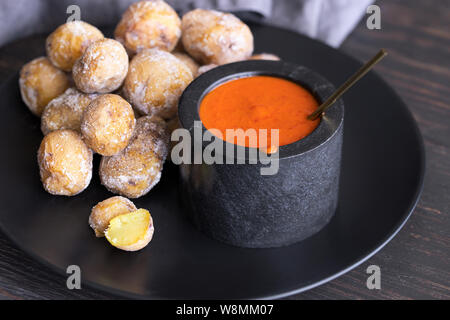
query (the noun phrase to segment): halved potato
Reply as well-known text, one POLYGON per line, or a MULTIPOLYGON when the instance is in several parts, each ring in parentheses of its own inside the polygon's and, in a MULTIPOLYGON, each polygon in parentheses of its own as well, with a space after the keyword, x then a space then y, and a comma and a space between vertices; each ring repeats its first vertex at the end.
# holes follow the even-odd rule
POLYGON ((148 211, 140 208, 139 210, 118 216, 114 218, 110 221, 109 226, 105 233, 106 239, 115 247, 127 251, 137 251, 147 246, 153 237, 154 229, 152 217, 148 211))
POLYGON ((104 237, 104 234, 108 227, 111 220, 116 217, 125 214, 136 211, 137 209, 135 205, 131 201, 126 198, 120 196, 116 196, 105 200, 99 203, 92 209, 91 214, 89 218, 89 224, 94 231, 97 237, 104 237))

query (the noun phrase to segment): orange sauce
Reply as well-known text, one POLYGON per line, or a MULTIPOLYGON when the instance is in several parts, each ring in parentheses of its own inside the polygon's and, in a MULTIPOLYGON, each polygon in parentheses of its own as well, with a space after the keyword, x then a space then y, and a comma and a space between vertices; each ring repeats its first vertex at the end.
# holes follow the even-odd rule
POLYGON ((249 147, 255 147, 272 149, 274 146, 271 141, 271 129, 279 129, 279 146, 290 144, 308 136, 319 125, 320 119, 314 121, 308 120, 307 116, 318 108, 318 103, 312 94, 307 90, 293 82, 281 78, 266 76, 255 76, 230 81, 219 86, 207 94, 201 103, 199 112, 201 120, 206 128, 219 130, 223 136, 223 140, 232 143, 249 147), (227 139, 226 134, 226 129, 255 129, 258 134, 258 145, 253 145, 249 139, 245 139, 245 143, 234 137, 227 139), (267 129, 267 143, 259 135, 259 129, 267 129))

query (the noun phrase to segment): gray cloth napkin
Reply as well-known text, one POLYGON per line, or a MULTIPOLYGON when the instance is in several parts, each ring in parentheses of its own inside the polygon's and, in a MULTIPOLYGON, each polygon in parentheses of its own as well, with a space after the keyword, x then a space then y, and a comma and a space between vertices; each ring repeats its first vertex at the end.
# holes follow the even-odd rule
MULTIPOLYGON (((338 47, 360 20, 373 0, 219 0, 166 0, 181 14, 196 8, 214 9, 239 13, 252 13, 246 18, 259 19, 272 24, 295 30, 309 36, 320 40, 332 46, 338 47)), ((21 38, 34 33, 49 32, 57 26, 65 22, 68 16, 66 12, 68 6, 75 4, 81 8, 81 16, 83 20, 98 26, 115 24, 129 5, 135 1, 129 0, 1 0, 0 5, 0 45, 4 44, 17 38, 21 38)))

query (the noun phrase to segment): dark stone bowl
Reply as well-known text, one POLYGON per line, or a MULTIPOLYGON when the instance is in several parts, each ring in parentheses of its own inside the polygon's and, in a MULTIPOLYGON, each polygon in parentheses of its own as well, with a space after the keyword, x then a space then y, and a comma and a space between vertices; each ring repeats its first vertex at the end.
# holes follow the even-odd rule
MULTIPOLYGON (((325 114, 316 130, 302 140, 279 148, 279 172, 275 175, 268 176, 261 175, 260 169, 268 166, 261 164, 181 164, 181 176, 182 200, 186 205, 192 221, 202 231, 213 238, 231 245, 253 248, 264 248, 284 246, 300 241, 318 232, 328 223, 335 213, 337 207, 343 133, 344 109, 343 101, 339 100, 325 114)), ((335 89, 331 83, 316 73, 304 67, 284 62, 268 61, 244 61, 215 68, 196 79, 185 91, 179 103, 179 114, 181 125, 192 133, 196 130, 207 132, 205 126, 195 128, 194 121, 200 121, 199 106, 204 96, 218 85, 233 79, 258 75, 281 77, 297 83, 310 91, 321 103, 333 93, 335 89)), ((229 147, 235 148, 234 160, 239 159, 237 150, 245 151, 247 158, 251 149, 224 143, 224 148, 229 147)))

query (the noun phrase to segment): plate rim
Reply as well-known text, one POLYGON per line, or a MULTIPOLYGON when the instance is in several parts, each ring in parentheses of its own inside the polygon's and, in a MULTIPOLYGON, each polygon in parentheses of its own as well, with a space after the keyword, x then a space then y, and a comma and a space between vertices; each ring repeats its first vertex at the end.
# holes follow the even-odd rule
MULTIPOLYGON (((413 114, 403 99, 381 75, 377 72, 372 70, 371 73, 388 88, 391 93, 397 97, 404 110, 409 122, 413 125, 415 136, 418 142, 418 151, 420 154, 420 167, 419 178, 415 193, 411 200, 409 207, 402 215, 400 220, 390 232, 372 248, 368 249, 366 254, 358 257, 348 266, 321 280, 299 288, 267 295, 243 298, 247 300, 270 300, 281 299, 307 291, 327 283, 343 275, 361 265, 380 251, 401 231, 413 213, 421 197, 424 187, 424 182, 426 171, 426 155, 423 135, 413 114)), ((168 299, 163 297, 152 297, 134 293, 111 287, 86 279, 81 278, 81 287, 86 286, 103 293, 108 293, 122 298, 142 300, 163 300, 168 299)), ((26 248, 11 234, 4 227, 0 222, 0 231, 18 248, 34 260, 50 269, 53 272, 65 278, 67 274, 63 269, 58 267, 32 251, 26 248)), ((251 23, 251 25, 273 28, 312 41, 328 50, 332 49, 334 52, 361 65, 363 64, 357 59, 338 48, 334 48, 324 43, 289 29, 267 23, 251 23)), ((18 77, 19 71, 17 71, 5 78, 0 85, 0 90, 15 78, 18 77)), ((6 44, 0 48, 0 50, 18 41, 22 41, 27 38, 22 38, 6 44)), ((37 34, 30 37, 40 36, 37 34)), ((216 300, 227 300, 219 298, 216 300)))

